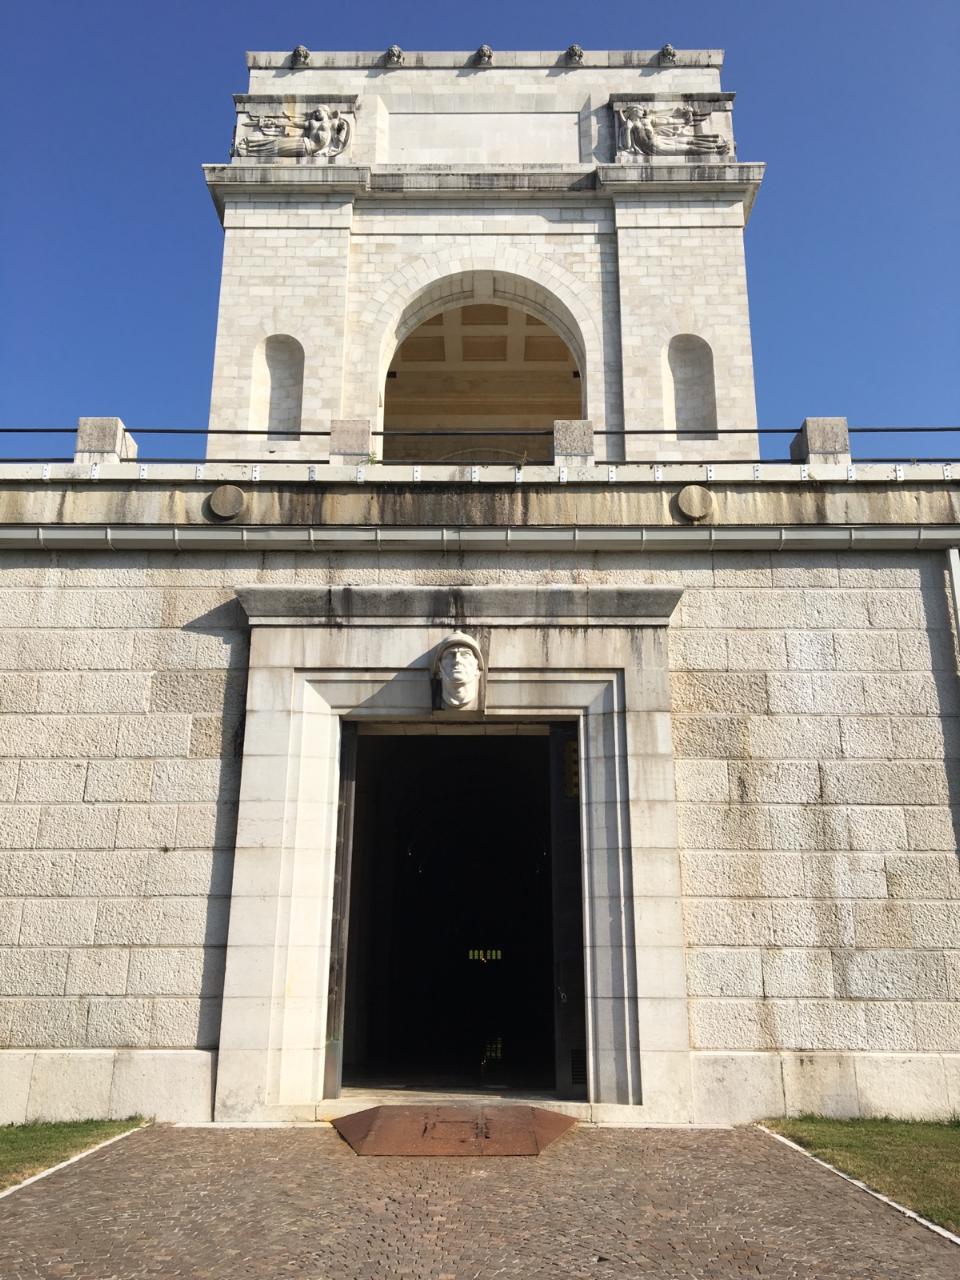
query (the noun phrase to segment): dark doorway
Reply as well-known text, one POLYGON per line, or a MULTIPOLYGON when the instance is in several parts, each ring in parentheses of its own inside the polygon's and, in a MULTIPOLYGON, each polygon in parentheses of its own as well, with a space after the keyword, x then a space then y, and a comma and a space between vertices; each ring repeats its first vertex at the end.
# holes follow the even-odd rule
MULTIPOLYGON (((484 1089, 569 1090, 568 1072, 558 1068, 558 1033, 565 1062, 569 1060, 569 1001, 578 1001, 582 1029, 582 934, 579 876, 556 866, 557 854, 579 860, 579 822, 575 816, 575 848, 558 831, 558 754, 549 732, 505 735, 360 735, 356 742, 353 842, 342 842, 350 879, 343 1047, 343 1084, 390 1087, 484 1089), (580 983, 563 990, 563 939, 573 925, 577 955, 580 983)), ((583 1059, 583 1029, 573 1059, 583 1059)))

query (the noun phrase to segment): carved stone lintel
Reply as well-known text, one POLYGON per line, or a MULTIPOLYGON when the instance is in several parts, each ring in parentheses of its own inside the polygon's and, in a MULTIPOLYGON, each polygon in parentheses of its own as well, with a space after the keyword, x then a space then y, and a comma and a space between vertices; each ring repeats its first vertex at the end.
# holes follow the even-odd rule
POLYGON ((569 65, 579 66, 583 65, 584 55, 584 50, 579 44, 575 43, 569 46, 565 55, 567 61, 569 65))
POLYGON ((304 45, 300 44, 293 49, 291 56, 291 66, 295 68, 304 67, 309 65, 311 55, 309 50, 304 45))
POLYGON ((265 115, 244 114, 239 117, 233 154, 241 158, 256 159, 320 159, 333 160, 346 151, 352 138, 353 121, 341 108, 321 104, 313 108, 305 115, 293 115, 283 111, 278 101, 277 114, 265 115))
POLYGON ((668 41, 660 50, 658 54, 659 66, 671 66, 676 65, 678 58, 677 52, 672 45, 668 41))
POLYGON ((475 55, 475 61, 478 66, 488 66, 492 65, 494 56, 492 48, 487 44, 482 44, 478 49, 475 55))
POLYGON ((471 636, 462 632, 454 632, 440 643, 435 650, 431 667, 434 689, 434 709, 452 712, 483 711, 484 698, 484 664, 482 651, 478 642, 471 636))
POLYGON ((698 110, 686 105, 663 111, 656 111, 641 103, 615 102, 613 106, 617 135, 617 160, 626 160, 657 156, 724 156, 731 149, 728 140, 721 134, 700 132, 700 126, 712 115, 712 109, 698 110))
POLYGON ((385 52, 385 62, 387 66, 394 67, 401 67, 404 63, 404 53, 400 46, 396 44, 392 44, 385 52))

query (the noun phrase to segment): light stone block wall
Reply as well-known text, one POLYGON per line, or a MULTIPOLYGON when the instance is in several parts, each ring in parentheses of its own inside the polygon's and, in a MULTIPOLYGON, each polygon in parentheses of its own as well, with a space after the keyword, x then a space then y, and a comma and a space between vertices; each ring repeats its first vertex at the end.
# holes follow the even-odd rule
POLYGON ((685 588, 668 634, 695 1098, 713 1115, 738 1070, 759 1073, 783 1105, 799 1107, 829 1087, 836 1106, 884 1107, 883 1064, 896 1063, 902 1100, 944 1114, 949 1085, 960 1098, 960 876, 957 855, 960 688, 943 558, 933 553, 480 555, 444 562, 429 554, 350 555, 38 552, 6 557, 0 576, 0 1043, 17 1056, 17 1079, 45 1061, 37 1053, 72 1049, 113 1054, 110 1081, 119 1079, 117 1053, 209 1053, 218 1040, 248 647, 233 588, 247 583, 664 583, 685 588))

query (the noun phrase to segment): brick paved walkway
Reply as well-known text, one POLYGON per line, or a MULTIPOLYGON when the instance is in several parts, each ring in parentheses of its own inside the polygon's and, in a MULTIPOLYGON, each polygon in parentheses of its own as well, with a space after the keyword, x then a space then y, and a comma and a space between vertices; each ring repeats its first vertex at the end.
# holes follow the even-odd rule
POLYGON ((65 1277, 81 1280, 125 1280, 146 1277, 234 1280, 304 1277, 310 1280, 460 1280, 655 1277, 659 1280, 744 1276, 799 1280, 955 1280, 960 1273, 960 1250, 756 1131, 574 1130, 536 1159, 381 1159, 357 1157, 330 1129, 199 1130, 156 1128, 140 1132, 0 1201, 0 1275, 6 1280, 65 1277))

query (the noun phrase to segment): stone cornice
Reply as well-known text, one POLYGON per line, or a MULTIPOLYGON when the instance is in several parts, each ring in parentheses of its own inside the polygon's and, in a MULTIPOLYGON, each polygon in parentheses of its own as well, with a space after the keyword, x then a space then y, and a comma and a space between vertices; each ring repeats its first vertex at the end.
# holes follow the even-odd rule
POLYGON ((667 72, 678 67, 723 67, 724 51, 719 49, 674 50, 674 61, 666 65, 661 62, 659 50, 585 50, 581 66, 571 67, 567 60, 565 50, 495 50, 493 68, 476 67, 476 49, 467 51, 404 51, 404 63, 399 66, 385 66, 385 51, 311 51, 309 64, 302 68, 292 69, 290 51, 247 51, 246 60, 249 69, 293 70, 299 75, 328 70, 376 69, 392 77, 419 70, 456 69, 470 68, 480 74, 489 74, 490 70, 517 70, 562 67, 572 75, 585 68, 620 69, 633 67, 667 72))
POLYGON ((458 625, 526 622, 544 625, 666 625, 681 597, 683 588, 656 586, 621 587, 548 585, 515 587, 494 585, 437 587, 399 586, 317 587, 277 585, 239 586, 235 592, 252 625, 389 625, 431 622, 458 625))

